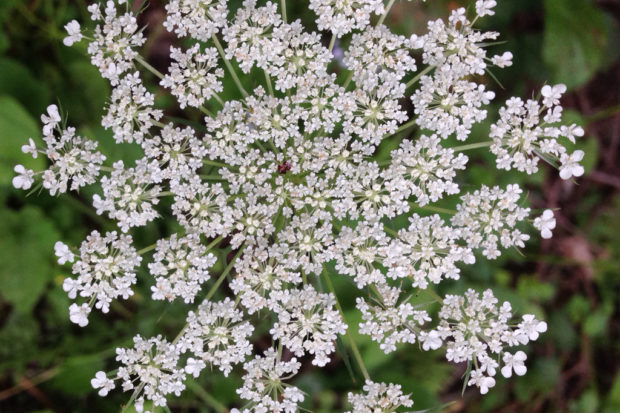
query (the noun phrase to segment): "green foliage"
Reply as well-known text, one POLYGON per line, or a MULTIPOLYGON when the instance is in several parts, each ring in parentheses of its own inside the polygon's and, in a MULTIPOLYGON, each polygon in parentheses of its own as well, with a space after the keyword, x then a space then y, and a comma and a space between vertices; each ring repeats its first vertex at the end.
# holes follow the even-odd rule
POLYGON ((590 0, 544 0, 546 16, 543 49, 543 59, 552 70, 554 81, 566 84, 570 90, 583 84, 599 69, 604 61, 604 54, 607 37, 604 17, 602 12, 596 8, 590 0))
POLYGON ((18 212, 4 211, 3 219, 0 223, 0 233, 4 234, 0 241, 0 294, 4 300, 11 304, 14 310, 21 313, 26 313, 32 310, 44 289, 51 281, 55 270, 52 264, 52 258, 44 251, 53 251, 53 246, 60 236, 53 224, 38 207, 26 206, 18 212))
POLYGON ((38 124, 33 118, 15 98, 5 95, 0 95, 0 136, 3 136, 0 140, 0 185, 10 185, 11 180, 14 175, 13 169, 14 165, 20 163, 28 168, 40 170, 44 167, 45 161, 40 157, 34 159, 29 155, 22 153, 21 149, 21 145, 26 144, 29 138, 36 138, 40 133, 38 124))

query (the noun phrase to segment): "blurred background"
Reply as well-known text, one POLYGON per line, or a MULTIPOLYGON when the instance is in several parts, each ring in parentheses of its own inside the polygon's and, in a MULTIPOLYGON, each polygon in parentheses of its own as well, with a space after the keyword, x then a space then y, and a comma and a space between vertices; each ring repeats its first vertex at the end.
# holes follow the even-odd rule
MULTIPOLYGON (((495 171, 493 157, 484 150, 469 153, 471 164, 462 180, 466 189, 482 185, 518 183, 526 188, 533 209, 557 208, 558 226, 551 240, 530 242, 523 255, 511 251, 493 263, 480 259, 475 266, 466 268, 460 281, 442 283, 441 294, 491 287, 500 300, 511 300, 516 313, 534 313, 548 321, 550 330, 528 349, 528 375, 507 380, 501 378, 485 398, 472 389, 461 395, 464 366, 447 365, 441 351, 425 353, 409 345, 386 357, 367 337, 355 337, 373 380, 401 383, 415 401, 414 409, 450 412, 537 412, 620 413, 619 337, 620 245, 620 0, 498 0, 497 14, 481 22, 480 28, 501 31, 503 44, 491 47, 492 53, 510 49, 514 56, 514 67, 494 72, 497 82, 489 78, 487 85, 498 93, 489 120, 475 129, 470 141, 484 141, 499 105, 511 96, 533 97, 543 84, 565 83, 570 90, 563 99, 567 120, 584 126, 587 135, 575 145, 585 151, 586 174, 575 183, 560 180, 556 171, 544 168, 533 176, 495 171)), ((0 412, 117 412, 130 395, 119 391, 100 399, 88 384, 97 370, 114 369, 114 347, 129 345, 133 334, 151 335, 162 333, 172 338, 184 323, 185 306, 150 301, 148 273, 141 271, 136 295, 130 300, 114 305, 107 317, 94 313, 87 328, 79 328, 68 321, 68 300, 60 285, 69 271, 56 265, 52 247, 58 239, 77 246, 92 229, 109 230, 113 226, 89 207, 95 187, 75 195, 50 196, 45 192, 29 196, 10 187, 15 163, 42 170, 43 159, 31 160, 19 150, 29 137, 40 139, 39 116, 49 104, 58 103, 81 134, 98 140, 109 159, 134 159, 140 154, 134 146, 117 146, 99 124, 110 88, 90 64, 84 48, 63 47, 64 25, 72 19, 89 22, 85 0, 0 0, 0 412)), ((343 394, 361 387, 361 379, 345 348, 326 369, 318 370, 305 363, 295 383, 309 394, 303 407, 322 413, 343 411, 343 394)), ((238 401, 235 392, 240 382, 239 369, 227 378, 207 372, 169 405, 173 412, 225 412, 238 401)), ((397 1, 386 23, 402 34, 423 33, 428 19, 442 17, 468 1, 431 0, 426 3, 397 1)), ((143 55, 160 70, 166 71, 169 45, 180 43, 161 28, 164 1, 152 0, 141 18, 148 38, 143 55)), ((148 245, 170 232, 170 225, 160 221, 135 232, 136 245, 148 245)), ((350 324, 357 323, 349 283, 335 284, 350 324)), ((289 0, 289 14, 313 27, 306 1, 289 0)), ((159 106, 168 107, 169 99, 154 86, 159 106)), ((197 114, 170 111, 166 114, 198 120, 197 114)), ((376 156, 385 156, 396 143, 388 141, 376 156)), ((255 344, 258 349, 270 344, 260 336, 255 344)))

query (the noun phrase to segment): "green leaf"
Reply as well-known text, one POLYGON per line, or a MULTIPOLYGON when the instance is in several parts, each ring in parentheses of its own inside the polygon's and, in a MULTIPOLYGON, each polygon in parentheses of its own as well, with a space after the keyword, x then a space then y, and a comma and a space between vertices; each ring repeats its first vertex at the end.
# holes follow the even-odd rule
POLYGON ((103 368, 103 359, 98 355, 90 355, 86 356, 78 356, 67 359, 61 367, 60 371, 55 378, 50 381, 48 385, 52 388, 59 390, 66 394, 75 395, 87 394, 94 391, 89 381, 95 376, 95 373, 103 368))
POLYGON ((38 300, 48 282, 52 281, 53 273, 53 266, 51 259, 54 244, 60 237, 54 225, 37 207, 28 206, 17 213, 7 209, 0 211, 3 218, 0 222, 0 231, 3 235, 0 240, 0 296, 11 304, 16 311, 24 313, 30 311, 38 300))
POLYGON ((7 58, 0 58, 0 73, 3 73, 0 77, 0 94, 10 95, 16 99, 32 113, 38 113, 43 112, 50 99, 50 92, 46 84, 33 76, 29 69, 18 62, 7 58))
POLYGON ((37 159, 33 159, 29 154, 24 154, 21 150, 21 146, 27 143, 30 137, 35 138, 40 134, 38 124, 24 108, 20 103, 10 96, 0 95, 0 185, 10 185, 11 180, 14 175, 13 169, 15 165, 19 163, 30 169, 39 170, 44 169, 44 160, 40 155, 37 159))
POLYGON ((588 0, 545 0, 545 27, 543 43, 543 59, 553 74, 553 82, 566 84, 569 89, 582 85, 599 69, 604 62, 604 52, 607 41, 607 36, 603 14, 588 0))

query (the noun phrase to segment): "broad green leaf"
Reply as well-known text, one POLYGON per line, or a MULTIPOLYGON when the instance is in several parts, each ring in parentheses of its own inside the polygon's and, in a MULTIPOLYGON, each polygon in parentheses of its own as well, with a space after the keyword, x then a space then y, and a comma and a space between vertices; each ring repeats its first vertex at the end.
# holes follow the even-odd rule
POLYGON ((93 392, 93 388, 90 384, 90 380, 94 377, 96 372, 103 369, 103 359, 98 355, 90 355, 86 356, 77 356, 67 359, 61 367, 59 373, 47 384, 52 388, 59 390, 66 394, 75 395, 80 395, 93 392))
MULTIPOLYGON (((11 59, 5 58, 0 58, 0 73, 3 73, 0 77, 0 94, 10 95, 16 99, 32 113, 42 113, 50 100, 50 92, 45 83, 33 76, 29 69, 20 63, 11 59)), ((1 49, 2 36, 0 32, 0 51, 1 49)))
POLYGON ((545 0, 545 27, 543 45, 543 58, 553 75, 553 82, 566 84, 569 89, 582 85, 599 69, 604 62, 604 54, 607 38, 603 15, 590 0, 545 0))
POLYGON ((39 170, 44 169, 45 161, 40 155, 37 159, 33 159, 29 154, 24 154, 21 150, 21 146, 27 143, 29 138, 33 138, 40 145, 40 140, 37 138, 40 134, 38 124, 19 102, 10 96, 0 95, 0 185, 10 185, 11 180, 14 175, 13 169, 15 165, 19 163, 30 169, 39 170))
POLYGON ((54 267, 52 261, 54 244, 60 237, 54 225, 37 207, 28 206, 18 212, 7 209, 1 210, 0 231, 3 235, 0 239, 0 296, 11 304, 16 312, 29 312, 36 303, 48 283, 52 281, 54 267))

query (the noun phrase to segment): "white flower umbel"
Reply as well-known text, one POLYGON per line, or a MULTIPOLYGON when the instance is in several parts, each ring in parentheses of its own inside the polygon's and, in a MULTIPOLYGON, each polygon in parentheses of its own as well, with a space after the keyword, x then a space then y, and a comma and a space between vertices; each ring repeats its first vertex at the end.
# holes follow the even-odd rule
POLYGON ((168 239, 162 239, 157 242, 156 251, 153 257, 153 262, 148 264, 149 271, 155 278, 156 283, 152 288, 152 297, 156 300, 166 299, 171 301, 178 297, 182 298, 186 304, 193 302, 196 295, 200 290, 202 284, 210 278, 209 270, 218 259, 201 244, 199 236, 195 234, 189 234, 180 238, 175 233, 168 239))
POLYGON ((511 98, 506 102, 506 106, 500 109, 500 120, 492 126, 490 136, 494 140, 490 150, 497 156, 497 168, 507 170, 514 169, 531 174, 538 171, 538 164, 541 159, 553 165, 560 170, 560 178, 565 179, 581 176, 585 170, 577 163, 583 159, 583 152, 578 150, 569 156, 566 148, 558 138, 563 137, 568 141, 575 143, 575 137, 583 137, 584 129, 574 124, 568 126, 560 125, 562 110, 559 99, 566 90, 566 85, 561 84, 552 87, 548 85, 542 88, 542 105, 536 100, 531 99, 526 102, 519 98, 511 98))
POLYGON ((310 0, 309 8, 315 12, 318 16, 317 23, 319 30, 325 30, 332 31, 336 36, 340 37, 348 33, 354 29, 364 30, 369 26, 371 14, 379 15, 383 14, 385 10, 384 5, 382 0, 352 0, 348 1, 330 0, 310 0))
MULTIPOLYGON (((76 299, 78 295, 90 301, 88 312, 80 311, 87 316, 93 304, 98 309, 105 313, 109 312, 109 306, 112 300, 119 297, 126 299, 133 294, 131 286, 136 283, 135 271, 140 264, 141 258, 131 244, 132 240, 129 235, 119 235, 115 232, 106 233, 103 238, 98 231, 93 231, 80 246, 79 259, 72 265, 72 272, 78 278, 66 278, 63 283, 63 288, 71 299, 76 299)), ((83 320, 78 324, 84 324, 83 320)))
POLYGON ((283 361, 279 352, 270 347, 264 354, 244 364, 244 369, 246 373, 243 377, 243 386, 236 391, 241 398, 248 401, 251 407, 240 410, 234 409, 230 413, 276 412, 293 413, 298 411, 297 404, 304 400, 304 395, 299 389, 285 382, 297 374, 301 365, 294 357, 288 361, 283 361))
POLYGON ((367 379, 363 387, 364 394, 359 394, 349 393, 347 397, 349 403, 353 408, 345 413, 392 413, 400 410, 404 407, 410 408, 414 403, 409 396, 402 393, 401 386, 396 384, 376 383, 367 379))
POLYGON ((426 289, 429 282, 436 284, 440 283, 443 278, 459 279, 460 270, 455 263, 462 262, 470 264, 475 260, 470 248, 461 247, 457 242, 462 235, 458 229, 448 227, 438 215, 423 217, 414 214, 409 218, 410 224, 408 228, 398 231, 397 237, 387 248, 389 253, 384 265, 388 268, 387 276, 394 279, 403 278, 410 278, 414 287, 426 289))
POLYGON ((163 115, 162 111, 153 107, 154 103, 154 95, 146 90, 142 83, 138 72, 128 74, 122 78, 117 86, 113 88, 111 98, 107 108, 107 112, 102 119, 102 126, 113 131, 114 138, 117 143, 126 142, 134 142, 141 143, 145 136, 149 134, 149 129, 160 120, 163 115))
POLYGON ((539 321, 532 315, 524 315, 523 320, 514 327, 510 304, 505 302, 500 306, 490 290, 487 290, 481 295, 470 289, 463 296, 448 295, 444 298, 439 317, 441 321, 436 328, 420 336, 420 341, 434 340, 434 343, 424 350, 440 348, 436 339, 442 340, 446 347, 446 356, 448 360, 455 363, 468 362, 472 368, 467 385, 478 387, 481 393, 485 394, 496 383, 494 377, 499 366, 498 360, 503 360, 505 366, 500 370, 505 377, 510 377, 513 369, 519 376, 525 374, 526 368, 523 362, 527 357, 521 350, 512 355, 505 349, 527 343, 538 338, 540 333, 546 331, 547 323, 539 321))
POLYGON ((277 247, 266 249, 260 247, 253 250, 249 249, 245 250, 243 255, 235 264, 237 275, 230 285, 235 294, 240 298, 240 302, 246 309, 248 313, 252 314, 267 307, 273 308, 279 295, 285 290, 302 283, 302 278, 300 272, 287 270, 282 263, 281 253, 277 247))
POLYGON ((226 26, 226 18, 228 11, 226 4, 226 0, 172 0, 166 6, 167 15, 166 20, 163 24, 168 31, 174 31, 176 35, 183 37, 188 36, 203 41, 207 41, 210 37, 218 32, 221 28, 226 26))
POLYGON ((117 85, 121 75, 132 68, 134 59, 138 56, 136 49, 144 44, 146 40, 138 26, 136 16, 130 12, 119 14, 119 9, 127 10, 127 4, 118 4, 114 1, 108 0, 102 13, 100 4, 92 4, 88 8, 91 14, 91 19, 97 24, 94 30, 93 37, 88 46, 88 52, 91 56, 91 63, 98 68, 103 78, 109 79, 112 85, 117 85))
POLYGON ((43 154, 51 161, 46 171, 38 172, 28 170, 21 165, 17 165, 14 170, 19 174, 12 181, 14 187, 28 190, 34 182, 35 176, 42 174, 42 186, 49 191, 51 195, 68 192, 67 190, 76 191, 85 186, 95 183, 100 173, 101 166, 106 159, 97 149, 97 142, 76 135, 76 131, 74 127, 60 128, 61 118, 56 105, 50 105, 47 109, 48 115, 42 115, 44 148, 39 149, 33 140, 29 139, 29 144, 22 146, 22 152, 30 154, 33 158, 37 158, 39 153, 43 154))
POLYGON ((384 171, 383 176, 390 181, 390 187, 406 189, 405 196, 408 198, 413 195, 417 204, 422 207, 430 202, 435 202, 447 195, 452 195, 459 192, 459 185, 454 181, 458 170, 465 170, 468 157, 461 153, 455 154, 453 150, 442 147, 439 138, 435 135, 429 137, 422 134, 415 143, 409 140, 403 140, 398 149, 391 152, 391 162, 389 167, 384 171))
MULTIPOLYGON (((116 225, 120 231, 90 233, 77 252, 59 241, 54 248, 59 265, 73 262, 73 275, 62 283, 70 298, 69 319, 86 327, 93 307, 108 313, 112 299, 131 297, 137 271, 144 269, 153 300, 177 300, 174 306, 188 305, 187 324, 172 341, 136 336, 134 349, 118 349, 119 371, 115 377, 98 372, 91 382, 103 397, 119 378, 125 390, 132 390, 135 410, 165 405, 167 395, 181 393, 185 376, 199 377, 207 368, 226 375, 243 362, 247 372, 238 391, 245 404, 238 412, 297 412, 305 394, 289 383, 305 361, 321 367, 337 361, 335 340, 342 334, 365 380, 364 395, 350 396, 352 413, 395 412, 412 406, 398 385, 374 384, 346 324, 335 292, 355 292, 360 333, 368 334, 386 354, 417 342, 424 352, 446 346, 448 361, 470 363, 467 382, 484 393, 494 386, 497 370, 505 376, 525 374, 525 350, 513 349, 539 337, 548 327, 529 313, 519 322, 510 322, 510 304, 499 306, 492 293, 439 296, 431 289, 459 278, 476 259, 495 259, 503 248, 522 248, 530 237, 520 229, 531 213, 518 185, 475 188, 466 194, 468 159, 475 159, 481 168, 488 157, 461 154, 474 148, 494 152, 498 168, 535 172, 539 157, 555 166, 564 180, 584 175, 582 150, 570 153, 559 141, 585 135, 580 126, 561 126, 563 85, 543 86, 538 100, 509 99, 491 130, 491 140, 453 147, 454 140, 466 140, 488 114, 494 94, 484 76, 491 69, 510 66, 514 56, 506 50, 490 56, 485 48, 500 35, 479 30, 474 23, 494 14, 495 0, 472 0, 476 7, 455 9, 446 20, 430 21, 427 32, 409 37, 395 34, 386 23, 395 0, 311 0, 305 5, 319 16, 310 25, 287 16, 287 1, 168 0, 163 26, 184 40, 171 39, 168 73, 161 73, 138 54, 146 39, 139 14, 144 1, 109 0, 88 7, 95 27, 69 21, 65 45, 86 41, 92 62, 113 87, 101 123, 110 133, 117 157, 108 161, 94 142, 79 136, 52 104, 41 117, 42 133, 25 141, 21 151, 31 156, 48 158, 46 171, 31 170, 25 162, 14 167, 13 187, 26 190, 43 186, 53 195, 94 185, 93 205, 104 226, 116 225), (437 318, 426 302, 412 303, 418 292, 443 305, 437 318), (163 232, 139 252, 131 245, 134 231, 138 240, 163 232), (141 255, 154 250, 151 260, 141 269, 141 255), (271 341, 271 348, 261 356, 252 355, 259 349, 271 341), (175 101, 175 108, 158 104, 175 101)), ((549 238, 556 224, 551 210, 532 220, 543 238, 549 238)))
POLYGON ((122 231, 126 232, 132 227, 143 226, 154 219, 159 215, 153 207, 159 203, 158 197, 161 190, 160 186, 153 183, 161 181, 161 171, 156 162, 149 163, 147 159, 137 160, 135 167, 125 169, 122 161, 115 162, 110 176, 105 176, 100 180, 103 191, 103 197, 97 194, 93 196, 93 205, 99 215, 107 212, 110 218, 117 220, 122 231))
POLYGON ((123 365, 117 369, 116 378, 122 381, 123 391, 133 391, 137 406, 142 406, 145 399, 152 401, 155 406, 166 406, 166 395, 173 394, 179 396, 185 388, 184 382, 186 377, 184 368, 180 367, 179 352, 178 347, 159 336, 144 340, 140 335, 133 338, 133 348, 116 348, 116 360, 123 365))
POLYGON ((522 191, 518 185, 512 183, 504 190, 498 187, 489 188, 483 185, 481 189, 461 197, 461 202, 457 207, 457 212, 451 220, 453 225, 462 231, 461 238, 467 242, 467 246, 472 249, 482 249, 482 254, 489 259, 494 259, 501 255, 498 244, 505 248, 514 247, 524 248, 524 242, 529 239, 529 235, 523 233, 516 227, 518 223, 525 220, 530 213, 530 209, 519 206, 522 191))
POLYGON ((189 312, 187 319, 187 326, 178 343, 178 347, 181 352, 188 352, 193 356, 188 359, 185 369, 188 374, 198 377, 201 371, 207 364, 218 367, 226 376, 230 373, 234 365, 243 362, 252 351, 252 346, 248 339, 255 328, 249 322, 244 320, 244 315, 228 297, 222 302, 203 301, 196 312, 189 312))
POLYGON ((399 301, 400 289, 391 287, 385 284, 377 285, 378 297, 371 297, 369 303, 359 296, 356 300, 356 306, 361 313, 363 322, 359 323, 359 333, 368 335, 375 341, 380 343, 380 347, 386 354, 395 351, 397 343, 415 343, 419 327, 432 320, 425 310, 415 310, 413 306, 405 300, 399 301))
POLYGON ((279 296, 278 301, 274 306, 274 311, 278 318, 270 332, 273 338, 279 340, 299 358, 306 353, 314 355, 312 364, 319 366, 325 366, 330 360, 329 355, 335 351, 335 342, 337 335, 345 333, 346 327, 339 312, 334 308, 335 302, 333 295, 317 293, 311 286, 307 286, 302 290, 287 290, 279 296))
POLYGON ((224 75, 223 69, 218 67, 218 51, 214 48, 207 48, 201 52, 200 47, 197 43, 184 53, 181 49, 171 47, 170 57, 174 60, 169 69, 169 73, 165 75, 160 84, 164 87, 170 89, 172 94, 178 99, 180 108, 184 108, 188 105, 194 107, 198 107, 202 106, 204 102, 216 94, 222 92, 223 88, 222 84, 220 80, 224 75))

